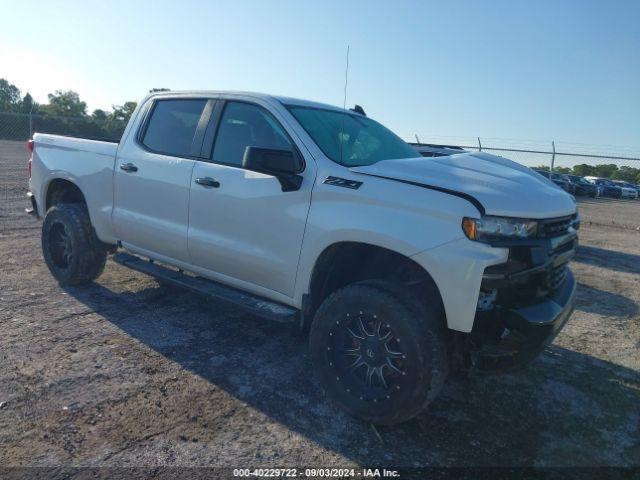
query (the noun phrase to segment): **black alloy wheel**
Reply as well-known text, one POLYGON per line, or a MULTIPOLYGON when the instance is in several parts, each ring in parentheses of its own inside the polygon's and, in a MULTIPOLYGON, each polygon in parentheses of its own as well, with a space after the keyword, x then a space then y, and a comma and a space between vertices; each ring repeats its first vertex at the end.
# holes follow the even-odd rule
POLYGON ((361 400, 377 402, 378 400, 389 399, 394 392, 400 390, 406 374, 406 356, 403 352, 399 337, 393 331, 390 325, 385 323, 374 314, 368 315, 360 311, 356 314, 346 313, 344 317, 336 320, 329 332, 330 339, 329 343, 331 363, 338 372, 344 372, 344 383, 357 385, 361 400))
POLYGON ((317 311, 310 330, 310 351, 317 378, 327 395, 348 412, 365 421, 385 425, 397 424, 415 416, 439 393, 448 373, 448 366, 444 336, 444 318, 428 305, 421 309, 394 285, 378 281, 352 283, 328 296, 317 311))
POLYGON ((68 269, 72 263, 73 257, 73 247, 70 235, 67 231, 64 224, 60 222, 54 222, 51 226, 48 241, 49 245, 48 246, 51 253, 51 258, 54 265, 60 269, 68 269))
POLYGON ((42 248, 45 261, 51 273, 61 285, 77 285, 87 283, 96 279, 103 271, 106 263, 107 253, 106 246, 100 242, 94 233, 86 207, 82 204, 56 204, 47 211, 42 227, 42 248))

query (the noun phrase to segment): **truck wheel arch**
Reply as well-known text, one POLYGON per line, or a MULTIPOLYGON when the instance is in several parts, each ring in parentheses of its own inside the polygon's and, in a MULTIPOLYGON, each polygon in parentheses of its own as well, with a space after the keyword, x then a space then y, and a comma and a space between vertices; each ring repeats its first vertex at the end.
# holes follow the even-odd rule
POLYGON ((416 262, 407 256, 392 250, 372 244, 360 242, 347 241, 335 243, 325 248, 316 260, 310 278, 308 292, 303 302, 303 321, 305 329, 309 327, 315 313, 324 299, 337 290, 352 283, 365 280, 381 280, 395 283, 407 293, 413 293, 417 302, 435 302, 446 327, 446 320, 442 298, 439 290, 430 273, 416 262))
POLYGON ((59 203, 78 203, 86 205, 86 200, 80 188, 74 183, 68 180, 60 178, 54 178, 47 186, 45 198, 45 206, 43 214, 51 207, 59 203))

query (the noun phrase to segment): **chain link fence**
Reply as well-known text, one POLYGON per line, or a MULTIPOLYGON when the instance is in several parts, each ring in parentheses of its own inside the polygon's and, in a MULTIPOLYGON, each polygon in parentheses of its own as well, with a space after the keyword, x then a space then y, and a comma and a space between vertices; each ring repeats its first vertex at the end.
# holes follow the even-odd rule
MULTIPOLYGON (((406 141, 430 144, 456 146, 472 151, 482 151, 508 158, 529 167, 552 168, 559 173, 574 173, 582 176, 591 175, 623 180, 633 184, 640 184, 640 149, 628 147, 578 144, 559 142, 536 142, 525 140, 411 134, 402 136, 406 141)), ((8 222, 17 221, 17 215, 22 216, 26 206, 27 176, 27 160, 29 156, 24 143, 37 132, 113 141, 119 141, 127 122, 107 118, 52 116, 47 115, 0 112, 0 223, 0 232, 8 222)))
POLYGON ((407 142, 461 147, 471 151, 481 151, 504 157, 517 162, 528 167, 541 167, 561 173, 573 173, 581 176, 590 175, 626 181, 633 184, 640 184, 640 148, 605 145, 593 145, 551 141, 546 143, 527 140, 504 139, 412 134, 414 135, 401 135, 407 142))
POLYGON ((0 112, 0 140, 26 141, 32 137, 34 133, 46 133, 111 141, 119 141, 126 126, 126 121, 107 118, 98 118, 87 116, 80 117, 14 113, 8 112, 0 112))
MULTIPOLYGON (((411 134, 402 136, 406 141, 433 144, 458 146, 470 150, 479 150, 505 157, 529 167, 545 167, 560 171, 571 169, 577 165, 587 165, 586 171, 598 165, 613 165, 609 169, 600 169, 611 175, 630 182, 640 183, 640 176, 636 179, 628 170, 639 169, 636 173, 640 174, 640 150, 616 146, 599 146, 558 142, 550 142, 546 143, 523 140, 411 134), (617 169, 619 175, 613 175, 617 169)), ((88 116, 79 117, 0 112, 0 140, 27 141, 36 132, 97 139, 118 142, 128 122, 107 118, 102 119, 88 116)))
POLYGON ((0 112, 0 236, 8 229, 35 228, 36 223, 30 222, 25 222, 24 210, 27 206, 26 194, 28 187, 27 161, 29 157, 25 142, 32 137, 34 133, 46 133, 111 141, 119 141, 126 126, 126 122, 108 118, 102 119, 87 116, 81 117, 26 114, 7 112, 0 112))
POLYGON ((29 155, 24 141, 16 141, 0 140, 0 242, 4 233, 8 230, 22 229, 26 225, 24 209, 28 207, 26 193, 28 189, 28 183, 27 162, 29 155))

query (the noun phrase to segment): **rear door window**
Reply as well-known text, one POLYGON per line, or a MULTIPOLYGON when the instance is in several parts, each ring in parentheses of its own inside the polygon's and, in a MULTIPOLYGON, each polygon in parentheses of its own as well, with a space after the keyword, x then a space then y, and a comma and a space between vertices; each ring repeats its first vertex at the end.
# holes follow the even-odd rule
POLYGON ((192 156, 192 145, 199 121, 207 101, 206 99, 171 99, 157 101, 154 106, 143 137, 142 142, 147 148, 154 152, 174 156, 192 156))

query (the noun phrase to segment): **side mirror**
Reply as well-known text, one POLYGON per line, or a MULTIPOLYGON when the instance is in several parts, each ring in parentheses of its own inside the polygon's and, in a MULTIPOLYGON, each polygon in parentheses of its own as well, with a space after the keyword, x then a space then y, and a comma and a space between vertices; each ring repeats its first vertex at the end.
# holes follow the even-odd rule
POLYGON ((282 187, 283 192, 299 190, 302 182, 302 176, 297 174, 301 165, 299 158, 296 152, 289 150, 283 150, 266 148, 251 146, 247 146, 244 153, 242 165, 244 169, 264 173, 275 176, 279 181, 282 187))

